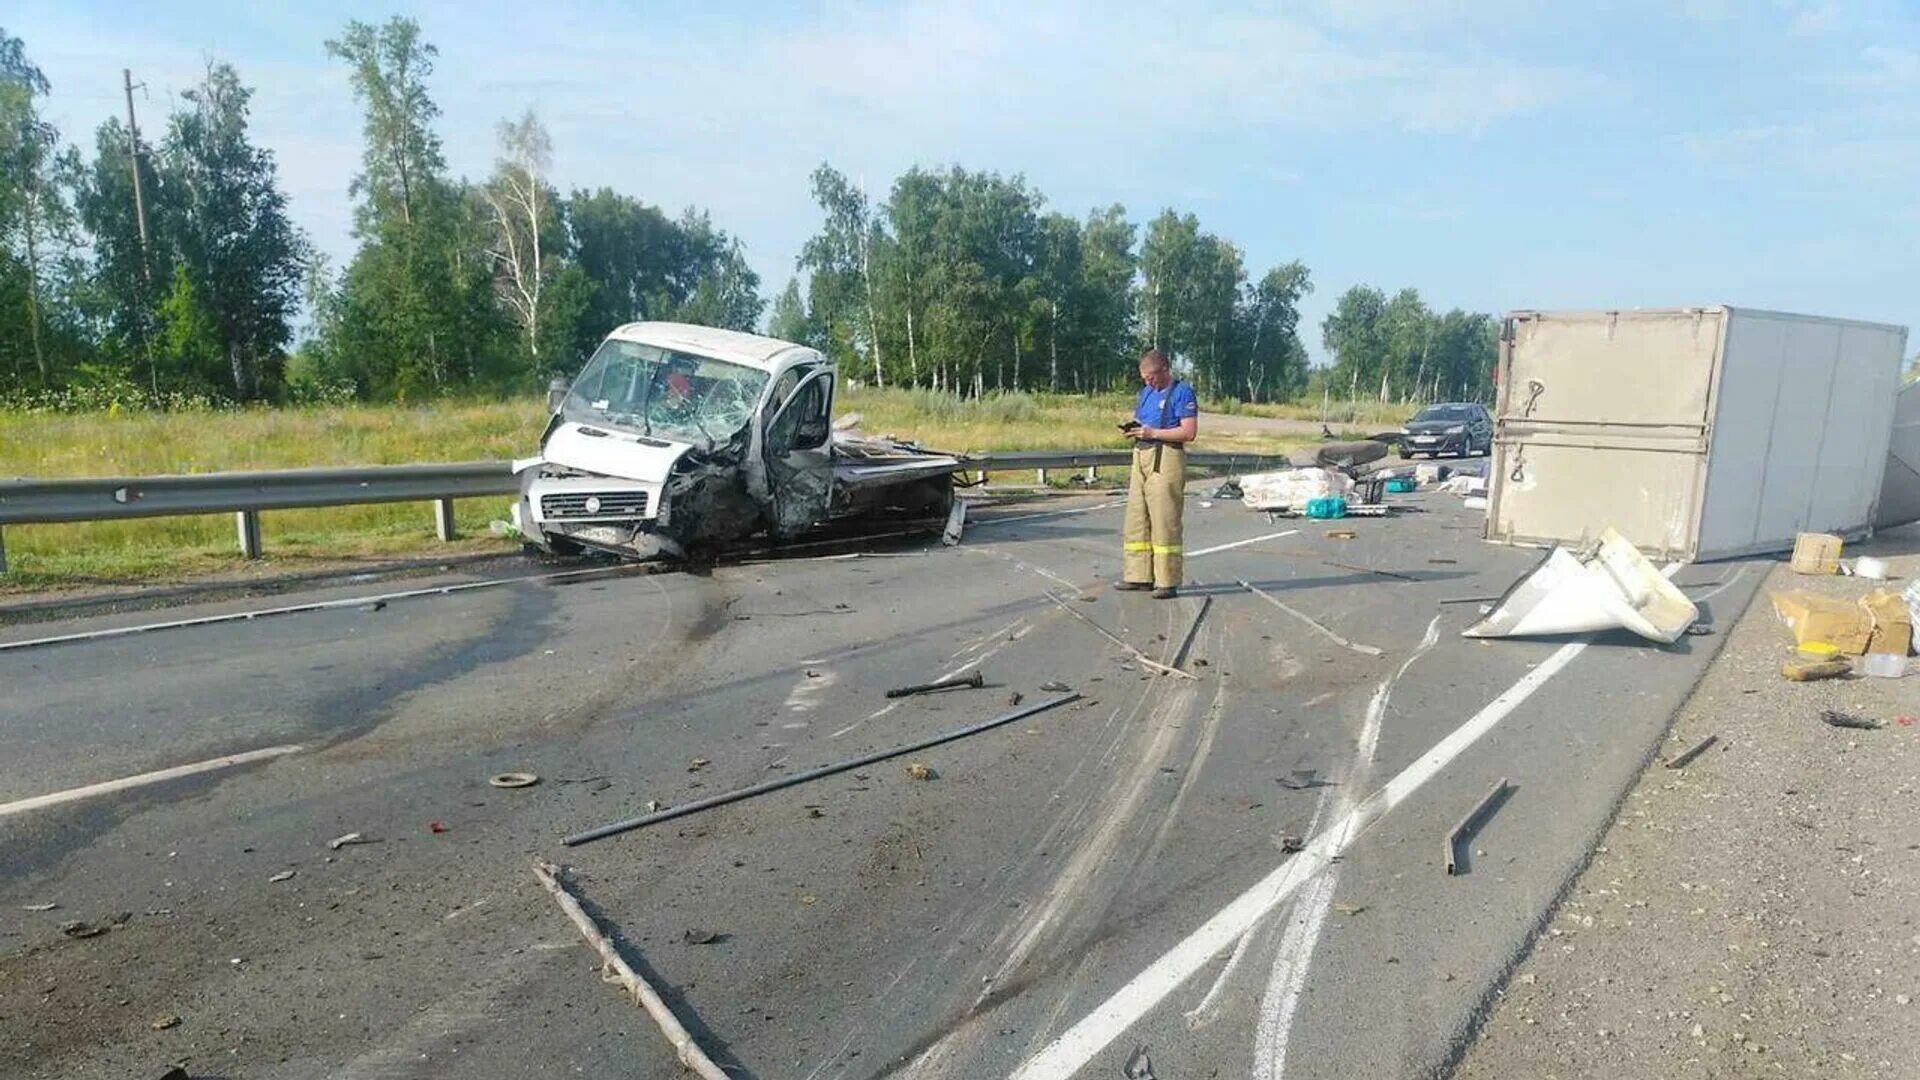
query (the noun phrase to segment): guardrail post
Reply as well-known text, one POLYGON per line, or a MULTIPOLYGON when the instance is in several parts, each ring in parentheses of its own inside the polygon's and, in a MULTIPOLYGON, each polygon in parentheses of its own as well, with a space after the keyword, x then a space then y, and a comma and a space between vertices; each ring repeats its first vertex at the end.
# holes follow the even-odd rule
POLYGON ((988 471, 985 469, 979 469, 977 475, 977 482, 982 485, 986 484, 988 477, 988 471))
POLYGON ((237 511, 235 514, 239 547, 243 557, 249 559, 259 559, 262 553, 261 531, 259 515, 257 511, 237 511))
POLYGON ((450 497, 434 501, 434 516, 437 536, 442 541, 453 541, 457 536, 457 532, 453 501, 450 497))
POLYGON ((1048 483, 1048 469, 1043 467, 1036 470, 1037 476, 1037 484, 1044 488, 1048 483))
POLYGON ((0 574, 6 573, 7 567, 4 539, 4 531, 0 529, 0 574))
POLYGON ((1088 465, 1085 471, 1085 481, 1089 486, 1097 482, 1097 466, 1088 465))

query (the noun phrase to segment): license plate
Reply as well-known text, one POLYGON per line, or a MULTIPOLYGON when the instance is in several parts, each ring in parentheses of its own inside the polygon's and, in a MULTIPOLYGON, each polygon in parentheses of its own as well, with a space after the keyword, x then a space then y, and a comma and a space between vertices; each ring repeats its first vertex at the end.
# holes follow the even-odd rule
POLYGON ((1414 442, 1421 444, 1430 444, 1439 441, 1437 436, 1416 436, 1414 442))

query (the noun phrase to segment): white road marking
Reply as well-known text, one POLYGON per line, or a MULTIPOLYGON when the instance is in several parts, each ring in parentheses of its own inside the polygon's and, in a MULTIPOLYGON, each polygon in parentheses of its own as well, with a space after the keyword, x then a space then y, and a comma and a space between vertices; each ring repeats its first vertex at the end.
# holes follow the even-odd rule
POLYGON ((295 753, 304 747, 298 745, 283 745, 245 752, 84 786, 67 790, 0 804, 0 817, 4 817, 97 796, 295 753))
POLYGON ((1213 546, 1186 553, 1185 557, 1189 559, 1200 557, 1215 553, 1297 534, 1300 530, 1295 529, 1213 546))
MULTIPOLYGON (((145 632, 202 626, 289 614, 358 607, 379 602, 443 595, 516 584, 566 580, 590 575, 627 576, 635 567, 626 565, 468 582, 367 596, 362 596, 112 628, 0 643, 0 652, 25 649, 70 642, 100 640, 128 636, 145 632)), ((654 573, 649 564, 639 564, 642 577, 654 573)))
POLYGON ((1014 1072, 1011 1080, 1062 1080, 1072 1076, 1221 952, 1338 859, 1374 820, 1398 806, 1503 720, 1588 647, 1594 635, 1585 635, 1563 646, 1315 838, 1301 851, 1225 906, 1014 1072))
POLYGON ((1306 623, 1320 633, 1343 647, 1362 654, 1377 657, 1383 655, 1382 650, 1373 646, 1355 643, 1343 637, 1311 617, 1283 602, 1269 593, 1242 580, 1236 582, 1247 590, 1283 611, 1306 623))
POLYGON ((1742 564, 1730 578, 1711 589, 1707 592, 1695 597, 1690 598, 1696 605, 1707 600, 1731 587, 1741 579, 1749 568, 1749 564, 1742 564))
MULTIPOLYGON (((1311 964, 1338 888, 1340 867, 1335 864, 1311 883, 1297 901, 1275 956, 1261 1005, 1255 1040, 1255 1080, 1280 1080, 1284 1077, 1289 1038, 1311 964)), ((1352 793, 1369 780, 1392 691, 1414 662, 1437 645, 1441 618, 1436 613, 1416 649, 1391 676, 1383 680, 1368 703, 1352 766, 1339 789, 1338 819, 1354 827, 1352 793)), ((1351 841, 1342 840, 1342 849, 1351 841)))
POLYGON ((792 712, 804 713, 813 711, 819 707, 819 697, 821 693, 835 684, 838 679, 837 673, 830 669, 815 671, 808 669, 802 675, 783 703, 783 707, 792 712))

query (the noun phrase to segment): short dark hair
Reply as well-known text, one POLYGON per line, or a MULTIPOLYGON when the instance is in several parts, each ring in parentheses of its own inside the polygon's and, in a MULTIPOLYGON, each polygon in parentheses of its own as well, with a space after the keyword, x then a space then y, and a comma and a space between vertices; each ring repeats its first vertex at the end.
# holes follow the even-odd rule
POLYGON ((1159 368, 1171 368, 1171 363, 1165 354, 1156 348, 1149 348, 1143 352, 1140 358, 1140 364, 1149 365, 1159 368))

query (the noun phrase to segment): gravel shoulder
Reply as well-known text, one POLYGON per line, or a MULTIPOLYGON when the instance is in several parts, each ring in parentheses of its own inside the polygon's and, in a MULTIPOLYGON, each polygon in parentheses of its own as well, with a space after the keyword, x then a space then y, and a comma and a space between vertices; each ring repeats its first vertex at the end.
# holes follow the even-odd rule
MULTIPOLYGON (((1584 873, 1574 881, 1493 1001, 1480 1033, 1451 1075, 1460 1080, 1525 1076, 1548 1078, 1911 1077, 1920 1058, 1920 813, 1920 677, 1789 683, 1778 674, 1792 643, 1763 591, 1734 626, 1721 654, 1678 715, 1658 757, 1627 796, 1584 873), (1830 727, 1817 719, 1824 708, 1878 719, 1885 726, 1871 732, 1830 727), (1710 735, 1720 741, 1680 770, 1661 764, 1710 735)), ((1773 570, 1766 591, 1800 587, 1844 597, 1863 595, 1871 584, 1857 579, 1798 577, 1783 564, 1773 570)), ((1918 544, 1904 540, 1865 550, 1891 559, 1897 590, 1920 571, 1918 544)))

